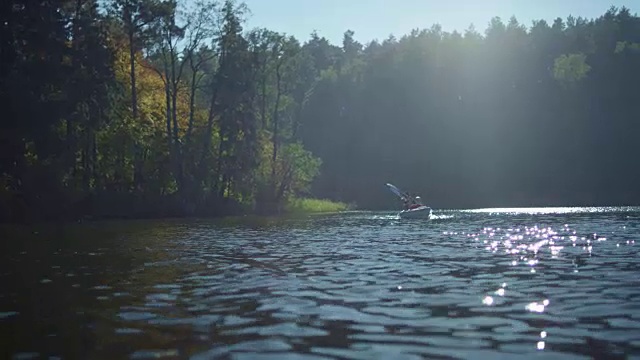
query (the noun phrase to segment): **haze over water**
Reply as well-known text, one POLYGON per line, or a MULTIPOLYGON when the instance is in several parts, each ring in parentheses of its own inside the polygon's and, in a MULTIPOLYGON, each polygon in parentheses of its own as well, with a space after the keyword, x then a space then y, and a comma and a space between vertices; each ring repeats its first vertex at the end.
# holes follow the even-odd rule
POLYGON ((296 359, 530 358, 619 358, 640 354, 640 281, 638 277, 640 208, 542 208, 538 209, 496 209, 436 211, 433 221, 401 220, 392 212, 363 212, 278 219, 252 218, 219 220, 89 223, 74 229, 38 230, 30 236, 4 240, 0 264, 0 322, 2 358, 91 358, 296 359))

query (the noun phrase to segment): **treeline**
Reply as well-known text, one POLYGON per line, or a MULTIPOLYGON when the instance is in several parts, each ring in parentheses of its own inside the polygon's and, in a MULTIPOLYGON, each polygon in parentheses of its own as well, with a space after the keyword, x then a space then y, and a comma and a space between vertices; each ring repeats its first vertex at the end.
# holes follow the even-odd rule
POLYGON ((303 138, 305 146, 324 161, 320 175, 313 187, 315 194, 358 203, 367 208, 389 208, 394 202, 382 184, 389 182, 419 194, 434 208, 515 206, 640 205, 640 19, 625 8, 611 8, 598 18, 590 20, 579 18, 557 19, 551 23, 536 21, 528 28, 512 17, 506 23, 497 18, 491 20, 485 33, 481 35, 471 27, 462 33, 446 33, 438 26, 363 46, 354 41, 351 33, 346 33, 342 47, 329 50, 314 38, 308 44, 327 58, 339 59, 324 71, 305 110, 303 138))
POLYGON ((483 36, 471 28, 463 33, 445 33, 438 26, 362 45, 347 30, 342 44, 335 45, 314 33, 305 42, 267 29, 242 29, 247 8, 234 2, 155 0, 8 0, 0 7, 0 219, 13 221, 90 216, 175 216, 278 212, 296 196, 312 196, 356 203, 365 208, 389 208, 394 200, 384 187, 386 181, 419 193, 434 207, 618 204, 640 203, 638 155, 640 56, 640 19, 625 9, 611 9, 597 19, 570 18, 553 22, 536 21, 529 29, 512 18, 506 24, 495 17, 483 36))
POLYGON ((293 195, 305 194, 312 179, 317 175, 321 161, 304 148, 299 135, 302 111, 322 70, 314 66, 306 47, 294 38, 265 29, 243 31, 244 6, 232 2, 149 0, 13 0, 4 2, 0 17, 2 29, 2 69, 0 73, 1 125, 0 213, 3 219, 16 220, 87 216, 167 216, 231 214, 255 210, 267 213, 278 212, 293 195))

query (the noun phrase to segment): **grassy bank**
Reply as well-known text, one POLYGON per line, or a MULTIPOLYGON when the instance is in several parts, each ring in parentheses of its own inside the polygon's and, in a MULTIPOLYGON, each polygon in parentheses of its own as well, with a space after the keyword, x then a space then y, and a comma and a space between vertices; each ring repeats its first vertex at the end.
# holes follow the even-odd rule
POLYGON ((348 204, 324 199, 302 198, 296 198, 289 200, 285 207, 285 211, 289 213, 311 213, 334 212, 344 211, 352 209, 354 207, 348 204))

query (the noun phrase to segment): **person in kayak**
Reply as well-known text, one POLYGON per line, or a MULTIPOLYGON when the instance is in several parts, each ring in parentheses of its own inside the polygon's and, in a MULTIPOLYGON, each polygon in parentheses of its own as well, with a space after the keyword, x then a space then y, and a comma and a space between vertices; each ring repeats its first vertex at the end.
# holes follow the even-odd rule
POLYGON ((410 206, 411 200, 410 200, 411 198, 408 193, 405 193, 403 197, 402 196, 403 206, 403 210, 408 210, 410 206))
POLYGON ((420 196, 412 197, 409 193, 405 193, 402 199, 403 203, 403 210, 408 210, 423 206, 422 203, 420 196))

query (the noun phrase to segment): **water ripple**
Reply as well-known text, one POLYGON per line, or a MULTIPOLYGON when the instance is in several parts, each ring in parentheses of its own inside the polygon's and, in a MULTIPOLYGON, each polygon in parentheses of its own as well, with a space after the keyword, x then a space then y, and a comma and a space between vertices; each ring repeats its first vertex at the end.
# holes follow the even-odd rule
POLYGON ((0 270, 4 280, 16 275, 15 268, 25 269, 18 281, 0 293, 0 328, 15 327, 14 359, 52 352, 77 358, 73 350, 91 344, 85 357, 175 358, 332 359, 510 358, 517 356, 556 358, 618 358, 640 353, 640 282, 637 275, 640 264, 640 212, 635 208, 545 208, 541 209, 490 209, 436 212, 432 221, 405 221, 390 213, 357 212, 304 218, 182 222, 154 224, 141 232, 127 233, 94 244, 86 241, 50 250, 33 247, 10 254, 0 270), (47 301, 19 301, 28 295, 47 301))

